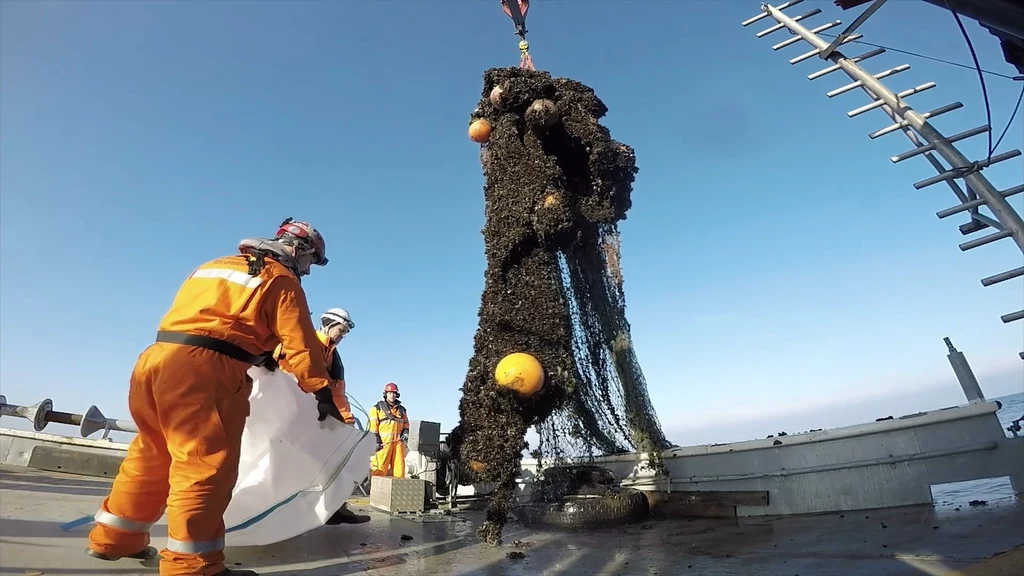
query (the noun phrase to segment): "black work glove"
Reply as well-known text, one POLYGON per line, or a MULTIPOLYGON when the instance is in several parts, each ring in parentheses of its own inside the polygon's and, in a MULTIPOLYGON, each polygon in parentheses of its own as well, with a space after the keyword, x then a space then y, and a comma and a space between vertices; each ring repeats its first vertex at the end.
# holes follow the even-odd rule
POLYGON ((376 436, 376 445, 377 451, 378 451, 382 450, 383 446, 383 444, 382 439, 378 433, 376 436))
POLYGON ((319 414, 317 420, 323 422, 329 415, 341 422, 345 422, 333 400, 331 388, 327 386, 313 393, 318 403, 317 408, 319 414))
POLYGON ((404 443, 408 443, 408 439, 409 437, 407 432, 405 433, 403 433, 400 438, 400 441, 404 443))
POLYGON ((279 364, 272 354, 267 354, 262 356, 262 361, 258 366, 262 367, 271 372, 275 372, 279 368, 279 364))

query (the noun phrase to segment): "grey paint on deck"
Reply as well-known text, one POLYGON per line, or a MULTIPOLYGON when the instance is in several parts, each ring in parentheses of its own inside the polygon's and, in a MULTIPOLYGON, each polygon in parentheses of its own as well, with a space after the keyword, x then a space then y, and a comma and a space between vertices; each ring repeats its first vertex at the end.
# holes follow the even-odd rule
MULTIPOLYGON (((967 405, 902 416, 889 420, 765 439, 724 444, 680 447, 663 452, 669 477, 656 477, 644 471, 647 455, 635 454, 598 458, 597 463, 610 469, 626 484, 647 490, 686 490, 769 491, 768 506, 738 506, 737 516, 800 514, 894 507, 930 503, 932 485, 995 477, 1009 477, 1015 492, 1024 492, 1024 437, 1007 438, 998 419, 996 402, 978 402, 967 405)), ((523 461, 524 475, 519 491, 527 494, 538 463, 531 459, 523 461)))
MULTIPOLYGON (((505 543, 497 548, 478 543, 473 533, 483 517, 480 511, 461 512, 459 518, 438 521, 395 519, 357 502, 351 507, 372 517, 369 524, 326 526, 285 542, 257 548, 228 548, 228 562, 266 574, 290 574, 298 576, 341 576, 359 574, 386 576, 439 575, 574 575, 617 576, 688 574, 711 576, 749 575, 898 576, 942 575, 1024 543, 1024 506, 1015 498, 975 509, 962 504, 960 511, 924 506, 866 512, 805 516, 650 522, 586 535, 533 532, 514 522, 507 525, 505 543), (507 553, 520 550, 527 556, 521 560, 509 559, 507 553), (518 538, 531 546, 517 550, 511 543, 518 538), (411 535, 413 540, 401 541, 401 534, 411 535)), ((102 562, 83 556, 87 527, 61 532, 60 524, 94 512, 110 485, 107 479, 81 477, 8 466, 0 467, 0 575, 22 576, 34 569, 50 576, 156 574, 156 567, 144 567, 137 561, 102 562)), ((163 521, 153 529, 153 544, 160 547, 167 533, 163 521)))

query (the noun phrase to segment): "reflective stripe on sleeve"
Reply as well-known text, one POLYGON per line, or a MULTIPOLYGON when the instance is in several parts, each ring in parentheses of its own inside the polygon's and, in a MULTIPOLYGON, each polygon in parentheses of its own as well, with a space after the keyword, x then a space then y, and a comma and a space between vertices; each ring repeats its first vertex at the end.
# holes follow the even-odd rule
POLYGON ((257 287, 261 284, 263 279, 259 277, 254 277, 242 272, 236 270, 211 268, 212 269, 201 269, 194 272, 191 278, 199 278, 220 279, 247 287, 251 289, 257 287))

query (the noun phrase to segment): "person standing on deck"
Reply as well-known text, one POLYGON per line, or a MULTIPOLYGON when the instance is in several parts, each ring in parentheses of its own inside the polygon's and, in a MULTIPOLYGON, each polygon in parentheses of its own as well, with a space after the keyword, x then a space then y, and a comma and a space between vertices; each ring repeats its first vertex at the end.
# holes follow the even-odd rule
MULTIPOLYGON (((345 423, 351 425, 355 423, 346 395, 345 373, 343 363, 337 347, 340 342, 351 330, 355 328, 355 324, 347 310, 340 308, 331 308, 320 315, 320 329, 316 332, 328 363, 328 373, 334 384, 332 388, 334 404, 345 419, 345 423)), ((347 504, 343 504, 325 523, 326 525, 357 524, 368 522, 371 518, 366 515, 357 515, 347 508, 347 504)), ((288 370, 282 365, 282 369, 288 370)))
MULTIPOLYGON (((333 402, 341 416, 341 420, 347 424, 354 425, 355 419, 346 396, 346 389, 343 363, 337 348, 340 341, 356 326, 346 309, 332 308, 320 315, 320 328, 316 333, 321 345, 323 353, 328 365, 328 374, 332 381, 332 388, 333 402)), ((294 373, 283 354, 282 347, 278 346, 274 354, 284 372, 294 373)))
POLYGON ((378 450, 371 459, 371 476, 384 476, 405 477, 406 442, 408 441, 409 423, 406 410, 399 400, 400 395, 397 385, 390 381, 384 387, 383 400, 374 405, 369 412, 369 431, 376 434, 378 450))
POLYGON ((199 266, 181 286, 171 306, 159 323, 156 341, 141 353, 131 375, 128 399, 131 415, 138 428, 107 497, 103 500, 88 538, 87 555, 112 562, 121 558, 152 559, 158 554, 150 543, 149 529, 167 510, 167 546, 161 551, 160 576, 258 576, 256 572, 225 567, 223 517, 237 480, 242 437, 253 383, 246 371, 253 365, 276 369, 271 351, 280 343, 301 389, 316 398, 321 422, 328 414, 342 420, 333 398, 327 366, 300 282, 313 265, 326 266, 325 240, 313 226, 287 218, 272 239, 254 238, 241 240, 238 254, 222 257, 199 266))

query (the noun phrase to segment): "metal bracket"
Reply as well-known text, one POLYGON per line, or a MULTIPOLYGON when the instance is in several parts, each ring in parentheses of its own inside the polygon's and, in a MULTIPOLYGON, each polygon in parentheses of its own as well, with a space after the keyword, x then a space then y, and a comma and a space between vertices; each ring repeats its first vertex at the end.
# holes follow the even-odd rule
MULTIPOLYGON (((848 112, 851 118, 879 107, 891 120, 891 124, 869 134, 872 139, 895 132, 903 132, 914 145, 911 150, 891 157, 893 164, 912 157, 923 156, 933 167, 938 175, 913 183, 917 191, 944 181, 959 201, 958 205, 936 212, 939 219, 967 211, 971 220, 958 228, 964 236, 991 229, 991 233, 959 244, 960 251, 968 251, 1009 237, 1024 253, 1024 221, 1006 199, 1024 190, 1024 184, 1000 191, 981 173, 984 168, 1022 155, 1021 150, 1013 150, 972 162, 955 146, 956 142, 993 130, 988 124, 946 137, 929 123, 929 119, 963 107, 959 102, 945 105, 929 112, 921 113, 906 105, 905 97, 936 87, 933 81, 895 94, 879 81, 910 68, 905 64, 872 75, 857 64, 886 51, 882 47, 851 59, 835 49, 862 36, 854 31, 883 5, 886 0, 836 0, 836 4, 845 9, 872 3, 859 17, 831 42, 822 39, 817 32, 832 27, 832 22, 809 29, 800 22, 820 12, 817 8, 806 14, 790 17, 782 9, 800 4, 803 0, 790 0, 777 7, 762 2, 759 14, 742 22, 741 26, 748 26, 767 17, 777 23, 755 34, 761 39, 784 28, 793 36, 772 46, 773 51, 796 44, 797 37, 814 49, 788 60, 791 66, 816 56, 832 64, 807 76, 810 81, 842 70, 853 82, 825 93, 830 98, 861 88, 871 98, 871 102, 848 112), (987 207, 991 215, 981 213, 980 207, 987 207), (967 192, 956 182, 962 180, 967 192)), ((981 279, 983 287, 1024 276, 1024 266, 981 279)), ((1024 320, 1024 309, 1004 314, 1000 319, 1005 323, 1024 320)), ((1018 355, 1024 359, 1024 350, 1018 355)))
POLYGON ((819 57, 824 60, 828 58, 846 39, 852 35, 854 31, 866 22, 887 0, 875 0, 873 3, 825 48, 819 53, 819 57))

